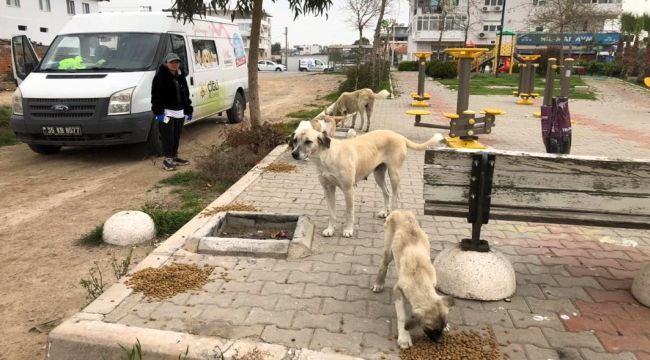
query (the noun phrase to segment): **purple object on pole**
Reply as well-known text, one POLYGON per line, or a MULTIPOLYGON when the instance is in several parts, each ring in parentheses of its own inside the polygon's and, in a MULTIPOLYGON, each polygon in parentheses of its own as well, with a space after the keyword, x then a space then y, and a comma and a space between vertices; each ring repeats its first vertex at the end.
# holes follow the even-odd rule
POLYGON ((551 126, 552 106, 542 105, 541 108, 541 119, 542 137, 545 148, 548 153, 550 153, 550 138, 551 126))
POLYGON ((571 126, 570 115, 567 97, 557 97, 552 99, 552 106, 543 105, 541 108, 541 115, 542 137, 547 152, 552 153, 569 154, 571 146, 571 126))

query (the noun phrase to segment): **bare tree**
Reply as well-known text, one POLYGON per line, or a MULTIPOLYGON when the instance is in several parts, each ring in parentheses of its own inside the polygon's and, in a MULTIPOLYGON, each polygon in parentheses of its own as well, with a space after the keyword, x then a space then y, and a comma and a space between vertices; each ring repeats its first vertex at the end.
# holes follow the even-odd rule
POLYGON ((468 35, 469 31, 474 25, 482 23, 483 19, 482 16, 472 17, 472 13, 481 14, 480 10, 480 6, 483 4, 483 0, 467 0, 467 6, 464 10, 465 18, 461 20, 460 27, 464 33, 464 43, 466 44, 468 39, 468 35))
POLYGON ((576 29, 591 28, 602 28, 604 20, 616 18, 617 14, 601 9, 595 4, 581 0, 546 0, 544 5, 538 6, 536 8, 528 19, 531 24, 537 26, 541 26, 551 31, 560 35, 560 57, 559 62, 562 64, 564 60, 564 42, 566 32, 575 33, 576 29))
POLYGON ((381 35, 382 25, 385 25, 383 21, 384 20, 384 16, 386 9, 389 5, 389 0, 379 0, 379 13, 377 17, 377 20, 374 33, 373 46, 373 51, 371 55, 371 59, 374 60, 380 50, 381 44, 381 35))
POLYGON ((349 12, 348 22, 359 32, 359 39, 357 53, 357 60, 356 67, 357 73, 355 81, 355 90, 358 86, 358 80, 362 54, 362 48, 363 30, 367 28, 371 25, 372 20, 378 16, 381 10, 381 2, 384 0, 345 0, 344 9, 349 12))
MULTIPOLYGON (((260 128, 262 117, 260 108, 257 64, 259 56, 259 45, 261 22, 264 15, 263 6, 263 0, 237 0, 233 8, 230 0, 175 0, 172 7, 174 10, 173 14, 177 19, 185 21, 191 21, 195 15, 204 16, 208 7, 216 12, 221 11, 230 11, 233 21, 236 13, 243 14, 248 14, 252 16, 252 22, 248 63, 249 101, 251 126, 254 128, 260 128)), ((289 0, 289 8, 293 13, 295 18, 302 14, 312 13, 318 16, 325 14, 333 4, 332 0, 289 0)))

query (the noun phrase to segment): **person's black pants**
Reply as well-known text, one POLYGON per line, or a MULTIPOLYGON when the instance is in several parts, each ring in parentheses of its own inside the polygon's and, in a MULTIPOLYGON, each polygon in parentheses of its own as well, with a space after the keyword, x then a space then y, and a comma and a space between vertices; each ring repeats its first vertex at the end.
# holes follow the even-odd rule
POLYGON ((168 158, 176 158, 178 155, 178 149, 180 141, 180 137, 183 129, 184 118, 170 118, 167 123, 159 123, 159 127, 162 141, 163 151, 163 155, 168 158))

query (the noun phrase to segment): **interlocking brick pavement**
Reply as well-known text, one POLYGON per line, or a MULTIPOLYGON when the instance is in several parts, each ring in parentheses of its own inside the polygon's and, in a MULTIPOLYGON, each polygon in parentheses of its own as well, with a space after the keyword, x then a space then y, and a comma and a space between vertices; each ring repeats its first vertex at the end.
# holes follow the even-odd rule
MULTIPOLYGON (((276 161, 297 165, 294 173, 264 173, 236 199, 270 212, 288 211, 306 214, 316 226, 311 255, 302 258, 285 260, 236 257, 216 257, 186 253, 173 256, 169 262, 188 262, 218 266, 203 290, 161 301, 147 302, 139 294, 133 294, 106 317, 106 321, 138 326, 190 332, 194 334, 238 339, 242 338, 360 356, 371 359, 394 358, 397 354, 395 314, 391 289, 396 279, 391 265, 385 290, 378 295, 369 291, 382 258, 383 220, 375 216, 383 201, 372 177, 357 184, 355 201, 357 214, 354 238, 340 238, 344 209, 342 197, 338 191, 337 214, 339 222, 334 238, 324 238, 319 234, 327 225, 327 208, 314 166, 309 161, 297 162, 286 152, 276 161)), ((492 326, 499 341, 512 359, 650 359, 650 310, 639 305, 629 294, 630 281, 642 263, 650 261, 650 231, 499 221, 489 221, 482 234, 511 260, 517 274, 517 292, 507 301, 483 302, 458 299, 449 316, 451 331, 492 326)), ((577 122, 574 127, 573 153, 580 154, 650 158, 650 95, 632 91, 616 81, 588 80, 608 101, 571 101, 571 111, 577 122)), ((506 96, 470 96, 470 108, 476 110, 488 107, 502 108, 508 115, 498 117, 493 134, 481 137, 481 142, 494 148, 543 152, 539 123, 531 114, 539 108, 514 105, 514 98, 506 96)), ((409 151, 402 171, 401 206, 416 212, 423 228, 430 237, 433 258, 443 249, 470 235, 471 226, 464 219, 423 216, 422 183, 423 153, 409 151)), ((412 118, 404 114, 411 100, 407 95, 396 99, 377 101, 371 128, 394 130, 415 141, 425 141, 432 136, 433 130, 414 127, 412 118)), ((432 114, 423 120, 444 124, 443 111, 454 111, 456 94, 427 79, 426 90, 431 93, 432 114)), ((396 73, 395 77, 401 92, 407 94, 416 87, 415 73, 396 73)))

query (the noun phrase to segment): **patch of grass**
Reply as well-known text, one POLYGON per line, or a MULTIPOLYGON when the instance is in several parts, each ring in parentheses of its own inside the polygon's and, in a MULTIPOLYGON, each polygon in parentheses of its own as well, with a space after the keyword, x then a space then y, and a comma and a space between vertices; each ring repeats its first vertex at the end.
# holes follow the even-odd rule
MULTIPOLYGON (((470 79, 470 95, 512 95, 512 92, 517 90, 519 78, 519 74, 500 74, 498 78, 488 74, 473 74, 470 79)), ((597 100, 596 94, 590 89, 586 92, 580 92, 575 90, 575 86, 587 86, 581 77, 571 77, 570 86, 569 99, 578 99, 597 100)), ((452 90, 457 90, 458 86, 458 78, 454 79, 444 79, 436 80, 452 90)), ((545 82, 543 78, 538 75, 535 80, 535 90, 542 95, 545 82)), ((556 96, 560 94, 560 80, 556 77, 554 85, 554 92, 556 96)))
POLYGON ((190 209, 200 207, 205 201, 202 195, 196 191, 191 189, 182 189, 179 195, 181 202, 181 207, 184 209, 190 209))
POLYGON ((76 240, 76 245, 82 246, 86 246, 90 247, 102 245, 103 243, 103 236, 102 238, 103 230, 103 225, 99 225, 85 235, 80 238, 76 240))
POLYGON ((287 117, 303 119, 312 119, 319 114, 325 109, 325 106, 320 106, 307 110, 301 110, 293 112, 286 114, 287 117))
POLYGON ((97 261, 95 261, 93 266, 89 271, 89 278, 80 280, 79 284, 87 290, 87 299, 91 301, 95 300, 98 297, 104 292, 104 285, 103 276, 101 270, 97 261))
POLYGON ((7 106, 0 106, 0 147, 3 146, 13 145, 20 142, 10 128, 10 117, 12 112, 11 107, 7 106))
POLYGON ((190 170, 188 171, 176 172, 173 176, 163 179, 159 182, 162 184, 173 185, 179 185, 188 184, 193 182, 199 179, 200 174, 195 171, 190 170))
POLYGON ((174 233, 200 212, 201 208, 181 209, 169 209, 153 204, 146 204, 141 210, 151 216, 154 221, 157 235, 160 236, 168 236, 174 233))
POLYGON ((330 93, 324 97, 323 98, 328 101, 332 103, 337 100, 341 93, 339 91, 335 91, 330 93))

